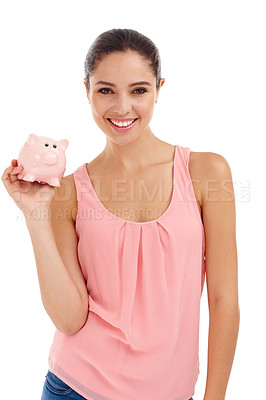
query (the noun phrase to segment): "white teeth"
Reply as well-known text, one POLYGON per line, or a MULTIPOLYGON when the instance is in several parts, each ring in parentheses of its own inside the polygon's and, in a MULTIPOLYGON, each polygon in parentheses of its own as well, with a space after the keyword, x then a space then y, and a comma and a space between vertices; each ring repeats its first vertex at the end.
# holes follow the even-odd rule
POLYGON ((122 126, 124 127, 128 126, 134 122, 134 120, 127 122, 122 122, 116 123, 115 121, 111 120, 112 123, 117 126, 122 127, 122 126))

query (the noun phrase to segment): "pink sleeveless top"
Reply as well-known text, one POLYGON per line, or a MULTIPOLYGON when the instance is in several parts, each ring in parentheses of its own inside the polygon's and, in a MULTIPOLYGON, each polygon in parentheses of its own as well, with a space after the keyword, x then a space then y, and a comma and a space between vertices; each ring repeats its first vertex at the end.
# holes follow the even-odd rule
POLYGON ((49 369, 78 393, 89 400, 187 400, 193 396, 199 372, 199 333, 200 303, 205 277, 205 235, 188 168, 190 149, 176 144, 175 149, 173 172, 173 188, 171 201, 166 211, 158 219, 147 222, 136 222, 128 221, 112 214, 100 201, 93 187, 84 162, 74 173, 78 204, 76 231, 78 238, 78 256, 89 294, 89 313, 85 325, 74 335, 66 335, 56 330, 49 355, 49 369))

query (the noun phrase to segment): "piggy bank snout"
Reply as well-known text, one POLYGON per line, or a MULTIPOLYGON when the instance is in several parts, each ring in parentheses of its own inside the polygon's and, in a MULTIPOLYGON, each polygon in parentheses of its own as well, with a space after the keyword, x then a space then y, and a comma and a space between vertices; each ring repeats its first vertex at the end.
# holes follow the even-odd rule
POLYGON ((46 154, 45 155, 43 160, 44 162, 44 164, 49 165, 54 165, 56 164, 58 160, 58 156, 54 153, 48 153, 46 154))

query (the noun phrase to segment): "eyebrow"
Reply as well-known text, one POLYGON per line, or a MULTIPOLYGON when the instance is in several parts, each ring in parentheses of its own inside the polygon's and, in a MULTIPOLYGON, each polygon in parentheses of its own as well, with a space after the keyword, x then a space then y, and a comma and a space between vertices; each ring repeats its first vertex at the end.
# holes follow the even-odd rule
MULTIPOLYGON (((129 84, 129 87, 132 87, 138 85, 146 85, 151 86, 151 83, 146 81, 138 81, 140 82, 136 82, 129 84)), ((104 81, 99 81, 94 85, 103 84, 101 85, 106 85, 114 87, 116 87, 116 85, 112 83, 104 81)))

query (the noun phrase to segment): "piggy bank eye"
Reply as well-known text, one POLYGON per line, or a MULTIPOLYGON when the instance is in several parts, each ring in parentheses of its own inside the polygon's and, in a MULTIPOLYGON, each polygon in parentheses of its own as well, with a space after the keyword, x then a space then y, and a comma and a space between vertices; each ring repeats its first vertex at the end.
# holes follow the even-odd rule
POLYGON ((57 145, 53 145, 53 148, 57 148, 57 145))
POLYGON ((47 143, 45 143, 45 146, 48 147, 50 145, 47 143))

